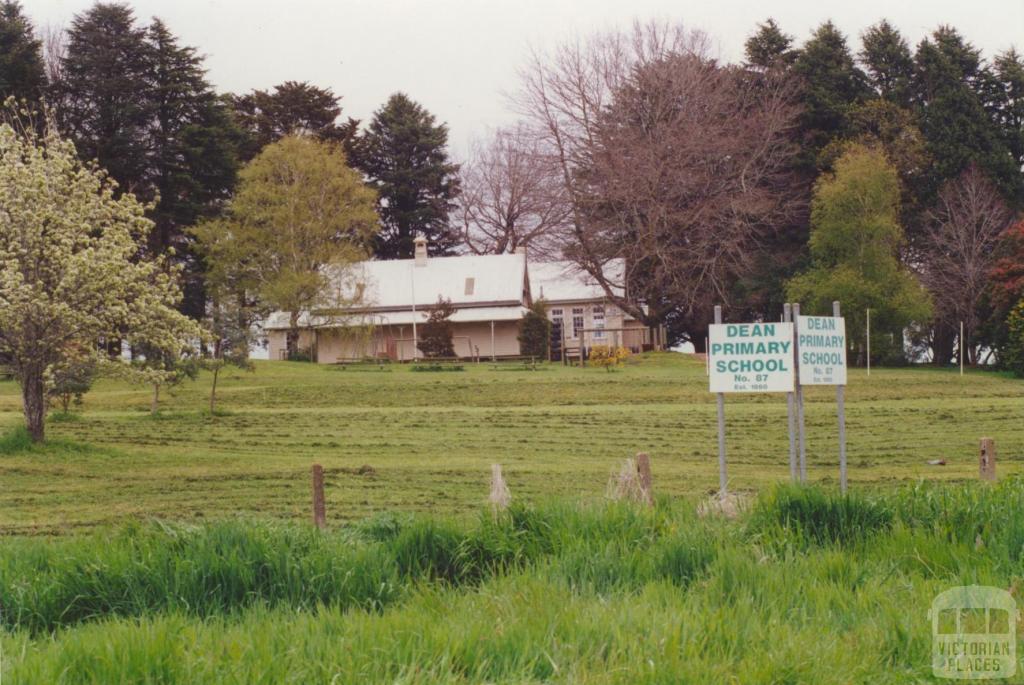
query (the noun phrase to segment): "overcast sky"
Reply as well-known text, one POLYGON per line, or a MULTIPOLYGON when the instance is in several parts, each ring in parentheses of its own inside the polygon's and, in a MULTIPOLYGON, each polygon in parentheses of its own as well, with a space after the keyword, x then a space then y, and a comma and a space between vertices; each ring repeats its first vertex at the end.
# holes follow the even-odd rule
MULTIPOLYGON (((859 49, 858 34, 885 16, 914 44, 942 22, 954 25, 989 57, 1013 45, 1024 49, 1024 0, 778 0, 771 2, 724 0, 343 0, 137 0, 131 4, 140 20, 159 15, 182 41, 204 53, 211 82, 221 91, 241 92, 269 87, 286 80, 306 80, 342 95, 343 114, 366 121, 393 91, 404 91, 449 124, 455 154, 466 149, 470 140, 514 119, 502 94, 516 89, 518 71, 532 46, 542 49, 574 36, 627 25, 635 18, 679 20, 690 27, 702 29, 715 40, 722 58, 731 61, 741 59, 743 42, 757 23, 770 15, 801 43, 818 23, 831 18, 859 49)), ((74 14, 90 7, 90 0, 22 0, 37 27, 69 24, 74 14)))

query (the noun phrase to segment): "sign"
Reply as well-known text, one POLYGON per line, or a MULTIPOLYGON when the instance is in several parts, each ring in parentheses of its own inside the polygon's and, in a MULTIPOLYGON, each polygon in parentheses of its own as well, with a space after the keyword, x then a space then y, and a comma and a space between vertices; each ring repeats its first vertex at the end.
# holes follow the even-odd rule
POLYGON ((845 319, 841 317, 827 317, 799 316, 797 322, 799 369, 799 381, 801 385, 847 385, 845 319))
POLYGON ((711 324, 709 332, 710 391, 715 393, 738 392, 793 392, 795 378, 793 358, 793 323, 753 323, 749 324, 711 324))

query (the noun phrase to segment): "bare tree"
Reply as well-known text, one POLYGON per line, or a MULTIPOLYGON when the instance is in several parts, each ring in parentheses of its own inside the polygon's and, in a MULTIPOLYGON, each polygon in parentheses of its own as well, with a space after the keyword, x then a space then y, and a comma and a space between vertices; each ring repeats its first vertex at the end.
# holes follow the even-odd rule
MULTIPOLYGON (((948 330, 957 331, 962 321, 967 342, 974 340, 981 320, 980 308, 990 272, 996 257, 996 244, 1013 217, 995 187, 973 164, 958 177, 943 185, 936 205, 927 215, 927 238, 920 270, 923 281, 932 294, 936 313, 936 323, 948 330)), ((965 350, 971 364, 977 361, 977 346, 969 343, 965 350)))
POLYGON ((63 78, 63 61, 66 55, 67 42, 65 29, 61 26, 48 24, 39 29, 39 37, 43 45, 43 58, 47 74, 48 83, 53 86, 61 82, 63 78))
POLYGON ((456 217, 461 226, 465 245, 475 254, 499 254, 529 247, 531 254, 543 257, 557 257, 561 241, 559 234, 566 226, 570 211, 567 195, 553 160, 541 150, 539 142, 521 126, 509 129, 498 130, 488 142, 475 144, 471 159, 461 166, 462 191, 456 211, 456 217))
POLYGON ((533 124, 546 152, 555 160, 572 205, 566 253, 602 285, 611 300, 647 324, 667 323, 677 340, 688 340, 701 350, 713 302, 728 302, 733 283, 751 271, 759 246, 799 211, 805 198, 796 196, 790 174, 796 149, 791 139, 796 116, 793 85, 781 73, 759 74, 718 64, 712 57, 706 37, 671 24, 635 25, 631 34, 600 35, 588 42, 565 45, 547 59, 537 56, 523 76, 524 84, 518 103, 533 124), (624 282, 616 282, 607 264, 620 257, 625 260, 624 282))

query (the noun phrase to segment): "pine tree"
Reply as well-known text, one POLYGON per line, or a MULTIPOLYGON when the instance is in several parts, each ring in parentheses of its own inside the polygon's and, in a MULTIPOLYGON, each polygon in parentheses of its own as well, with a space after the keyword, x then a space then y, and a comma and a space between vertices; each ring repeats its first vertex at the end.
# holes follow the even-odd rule
POLYGON ((829 21, 818 27, 804 46, 794 65, 794 71, 804 80, 802 102, 804 110, 801 116, 801 128, 803 132, 804 163, 809 166, 815 165, 819 151, 833 139, 846 137, 849 131, 849 115, 851 110, 866 99, 870 95, 865 75, 856 65, 842 33, 829 21))
POLYGON ((20 100, 35 101, 42 95, 46 86, 46 78, 41 50, 41 42, 35 38, 31 22, 24 16, 21 4, 15 0, 4 0, 0 5, 0 101, 12 96, 20 100))
POLYGON ((911 99, 911 85, 914 73, 913 58, 908 44, 899 31, 885 19, 866 30, 862 38, 863 49, 860 54, 860 58, 866 68, 870 85, 879 96, 902 107, 908 107, 911 99))
POLYGON ((201 266, 192 251, 192 241, 185 229, 219 210, 233 189, 238 166, 236 149, 241 138, 225 103, 214 93, 203 72, 202 60, 191 47, 183 47, 162 21, 155 19, 149 27, 139 27, 130 8, 119 4, 98 4, 75 18, 69 34, 61 81, 57 85, 59 120, 64 131, 74 140, 83 159, 97 159, 124 190, 156 206, 148 212, 155 225, 146 245, 151 255, 166 255, 184 267, 185 295, 181 308, 195 319, 202 318, 204 306, 201 266))
POLYGON ((347 147, 356 132, 359 122, 351 118, 339 125, 338 120, 341 114, 340 99, 328 88, 320 88, 305 82, 287 81, 274 87, 273 92, 255 90, 248 94, 231 97, 236 119, 248 136, 242 155, 245 160, 251 159, 265 146, 293 133, 306 133, 314 135, 320 140, 341 143, 347 147))
POLYGON ((62 61, 62 80, 57 86, 58 111, 61 128, 74 142, 83 159, 96 160, 118 183, 122 191, 135 193, 141 200, 148 201, 154 197, 149 182, 149 130, 153 114, 150 91, 151 48, 147 42, 145 29, 136 26, 134 14, 127 5, 98 3, 82 14, 75 16, 67 36, 67 52, 62 61))
POLYGON ((227 107, 215 94, 205 78, 201 60, 193 48, 180 46, 177 39, 160 20, 155 19, 147 31, 147 41, 150 47, 149 98, 153 116, 149 132, 151 145, 150 184, 160 200, 152 214, 155 227, 148 243, 153 254, 164 254, 173 249, 177 257, 185 266, 185 284, 184 311, 194 318, 202 318, 204 311, 201 265, 193 254, 191 235, 184 229, 216 213, 234 188, 238 167, 236 149, 242 134, 234 125, 227 107))
POLYGON ((997 185, 1005 198, 1014 203, 1014 198, 1020 198, 1024 181, 996 122, 998 110, 998 90, 995 77, 981 58, 980 51, 968 43, 951 27, 940 27, 931 38, 921 41, 915 55, 915 104, 920 128, 927 141, 929 152, 934 161, 931 169, 929 190, 932 198, 944 182, 956 177, 972 163, 978 164, 997 185))
POLYGON ((449 299, 439 297, 436 303, 430 307, 427 321, 421 325, 417 347, 427 358, 450 358, 456 356, 453 343, 453 326, 450 319, 457 311, 449 299))
MULTIPOLYGON (((996 120, 1005 144, 1012 155, 1018 167, 1024 168, 1024 59, 1019 52, 1012 48, 996 56, 994 63, 994 68, 1000 87, 1000 96, 996 113, 996 120)), ((1020 199, 1019 205, 1024 203, 1024 198, 1020 199)))
POLYGON ((370 184, 378 191, 381 231, 377 238, 375 253, 382 258, 407 258, 413 256, 415 236, 420 233, 427 237, 431 255, 448 255, 460 241, 460 235, 449 226, 448 217, 454 206, 452 201, 459 194, 458 166, 450 162, 447 151, 448 130, 446 124, 436 124, 434 116, 403 93, 395 93, 375 114, 369 128, 356 142, 353 148, 353 163, 368 177, 370 184))
POLYGON ((766 71, 775 68, 789 68, 797 58, 798 52, 792 48, 794 37, 781 31, 774 19, 768 18, 765 22, 758 24, 757 31, 746 40, 745 47, 746 67, 766 71))

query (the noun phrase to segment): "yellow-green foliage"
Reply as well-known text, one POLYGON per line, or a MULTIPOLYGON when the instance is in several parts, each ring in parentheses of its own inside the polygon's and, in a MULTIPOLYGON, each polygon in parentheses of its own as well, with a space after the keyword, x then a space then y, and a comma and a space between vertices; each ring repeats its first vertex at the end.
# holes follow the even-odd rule
POLYGON ((788 282, 787 295, 793 301, 802 303, 805 314, 831 314, 833 300, 841 301, 850 339, 858 346, 864 346, 865 310, 871 308, 873 331, 879 334, 879 340, 872 339, 874 351, 879 352, 892 333, 897 341, 902 341, 902 329, 911 322, 928 320, 931 310, 929 297, 914 275, 899 262, 898 251, 904 238, 899 221, 899 177, 882 151, 861 145, 851 145, 835 164, 835 171, 820 178, 815 187, 812 207, 810 244, 812 268, 788 282))
POLYGON ((609 371, 613 368, 621 365, 630 354, 629 350, 623 347, 619 347, 606 345, 596 345, 590 348, 588 363, 593 366, 602 367, 609 371))
POLYGON ((1007 328, 1008 332, 1006 345, 1002 353, 1002 359, 1003 365, 1019 377, 1024 377, 1024 300, 1021 300, 1011 312, 1007 319, 1007 328))

